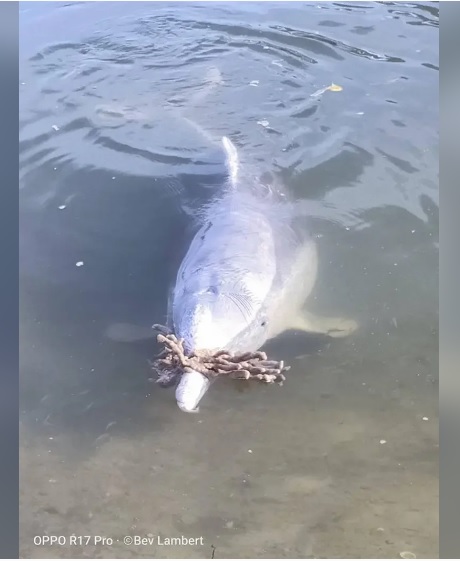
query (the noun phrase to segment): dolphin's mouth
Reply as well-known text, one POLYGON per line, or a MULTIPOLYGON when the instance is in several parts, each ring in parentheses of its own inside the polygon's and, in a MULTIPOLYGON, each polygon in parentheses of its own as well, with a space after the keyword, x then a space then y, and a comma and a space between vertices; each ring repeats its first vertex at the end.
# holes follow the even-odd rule
POLYGON ((183 411, 189 413, 198 413, 199 409, 198 405, 208 389, 211 383, 209 379, 198 371, 192 370, 187 370, 183 375, 176 389, 175 395, 178 407, 183 411))
POLYGON ((177 404, 180 410, 187 413, 199 413, 200 409, 201 408, 197 407, 193 409, 188 409, 184 403, 178 401, 177 404))
POLYGON ((157 330, 161 332, 157 338, 158 342, 165 344, 165 349, 156 362, 159 367, 158 383, 168 386, 170 382, 175 381, 182 369, 183 373, 176 389, 175 395, 178 407, 185 412, 199 412, 198 405, 212 383, 218 376, 223 375, 246 379, 252 378, 268 383, 277 382, 281 384, 286 379, 282 372, 289 369, 282 361, 267 360, 267 355, 263 352, 256 351, 237 354, 232 354, 227 351, 211 350, 194 351, 189 357, 190 350, 184 347, 184 339, 179 339, 164 326, 156 325, 157 330))

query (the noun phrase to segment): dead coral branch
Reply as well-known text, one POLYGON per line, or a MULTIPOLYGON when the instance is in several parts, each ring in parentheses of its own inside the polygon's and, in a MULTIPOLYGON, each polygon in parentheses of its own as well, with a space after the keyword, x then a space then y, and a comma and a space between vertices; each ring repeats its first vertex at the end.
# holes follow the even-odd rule
POLYGON ((158 332, 157 341, 165 347, 152 365, 159 373, 157 382, 163 385, 169 385, 175 381, 180 374, 189 370, 195 370, 209 378, 213 378, 224 375, 236 379, 242 379, 247 380, 252 379, 267 383, 277 383, 281 385, 285 379, 283 372, 289 370, 290 366, 285 366, 283 361, 268 360, 266 354, 260 351, 243 353, 238 355, 234 355, 226 351, 209 352, 205 351, 197 351, 187 355, 184 350, 183 340, 177 338, 167 327, 157 324, 152 327, 158 332))

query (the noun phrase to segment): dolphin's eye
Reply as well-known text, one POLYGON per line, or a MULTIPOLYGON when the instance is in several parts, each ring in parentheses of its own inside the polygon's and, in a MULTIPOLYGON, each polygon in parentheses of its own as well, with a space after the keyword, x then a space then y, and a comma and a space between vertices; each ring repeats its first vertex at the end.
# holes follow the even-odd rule
POLYGON ((264 321, 261 323, 261 327, 265 327, 267 323, 268 322, 264 321))

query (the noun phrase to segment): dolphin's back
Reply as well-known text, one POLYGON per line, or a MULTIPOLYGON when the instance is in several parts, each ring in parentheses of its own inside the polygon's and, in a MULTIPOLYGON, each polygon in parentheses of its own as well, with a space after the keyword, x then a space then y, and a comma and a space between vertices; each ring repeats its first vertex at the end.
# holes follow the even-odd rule
MULTIPOLYGON (((244 294, 254 305, 259 304, 266 298, 272 286, 276 273, 276 246, 273 228, 266 216, 254 207, 253 201, 234 193, 230 193, 209 208, 205 222, 195 236, 178 272, 175 290, 177 296, 187 293, 198 293, 209 289, 232 294, 244 294)), ((176 315, 181 313, 176 305, 176 315)))
POLYGON ((296 228, 285 205, 264 197, 260 198, 249 192, 237 189, 228 191, 219 199, 210 204, 206 211, 203 225, 195 235, 178 272, 174 293, 173 310, 173 323, 184 338, 190 322, 190 310, 195 310, 204 299, 219 295, 226 296, 219 300, 214 299, 213 310, 216 315, 230 315, 229 300, 233 302, 241 311, 248 325, 257 320, 265 310, 277 304, 293 281, 292 277, 298 275, 299 261, 308 239, 302 229, 296 228), (196 304, 191 304, 195 298, 196 304))

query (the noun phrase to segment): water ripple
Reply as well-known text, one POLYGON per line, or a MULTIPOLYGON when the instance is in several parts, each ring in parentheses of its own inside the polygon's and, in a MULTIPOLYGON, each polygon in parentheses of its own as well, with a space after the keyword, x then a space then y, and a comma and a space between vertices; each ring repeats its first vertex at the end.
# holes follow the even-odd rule
MULTIPOLYGON (((372 207, 373 198, 362 194, 370 188, 360 184, 364 167, 385 167, 405 177, 426 173, 427 166, 420 166, 420 155, 436 160, 437 133, 429 128, 434 121, 418 122, 425 135, 417 139, 403 133, 425 103, 419 87, 428 79, 422 72, 438 71, 437 59, 429 58, 424 48, 407 50, 404 38, 385 41, 388 52, 367 46, 380 31, 378 25, 362 25, 359 19, 350 24, 346 16, 331 16, 350 12, 359 18, 373 10, 390 34, 395 33, 394 18, 402 18, 407 24, 437 25, 437 11, 431 6, 426 10, 416 4, 347 4, 335 2, 307 12, 317 18, 306 28, 299 11, 298 25, 276 23, 272 19, 279 9, 267 6, 266 18, 251 18, 249 6, 244 24, 237 12, 221 4, 206 13, 197 5, 181 12, 162 5, 153 15, 135 13, 113 22, 106 20, 99 30, 81 40, 50 44, 29 57, 27 75, 22 76, 21 163, 24 173, 52 158, 71 159, 77 166, 107 167, 115 173, 165 174, 168 166, 184 170, 194 165, 205 165, 203 148, 207 141, 177 116, 185 110, 216 138, 225 133, 233 136, 247 156, 265 168, 275 167, 293 186, 306 176, 314 191, 333 201, 343 187, 360 192, 372 207), (202 95, 206 73, 211 66, 220 69, 223 81, 210 96, 202 95), (334 81, 344 89, 339 93, 321 92, 334 81), (341 168, 340 175, 321 186, 334 168, 341 168), (395 66, 406 68, 404 77, 395 66), (32 109, 39 102, 40 114, 32 109), (332 15, 326 19, 322 16, 327 10, 332 15)), ((405 192, 406 181, 399 181, 393 188, 388 184, 384 197, 375 197, 376 204, 390 204, 393 197, 401 202, 400 192, 405 193, 405 204, 415 211, 414 197, 405 192)), ((348 216, 356 215, 355 209, 348 209, 348 216)))

